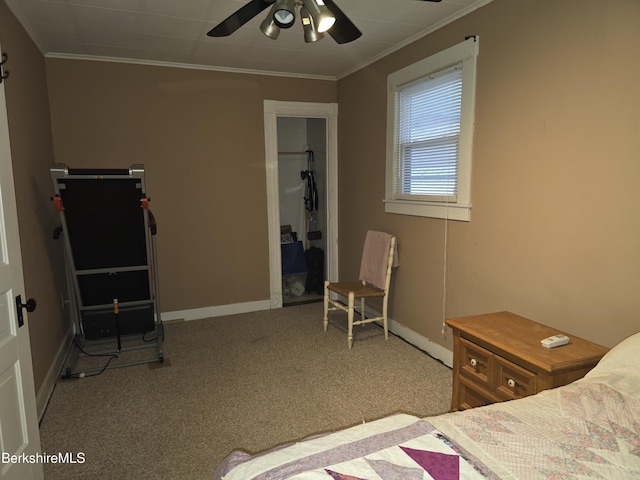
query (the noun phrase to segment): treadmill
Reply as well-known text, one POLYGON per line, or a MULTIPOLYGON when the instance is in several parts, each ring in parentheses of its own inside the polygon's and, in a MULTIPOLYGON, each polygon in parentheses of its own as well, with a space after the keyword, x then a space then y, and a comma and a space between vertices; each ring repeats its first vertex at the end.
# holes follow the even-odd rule
POLYGON ((54 164, 50 169, 55 191, 52 201, 60 216, 61 224, 54 232, 54 238, 63 239, 70 298, 75 323, 74 344, 63 373, 63 378, 81 377, 93 372, 101 373, 108 368, 164 361, 163 344, 164 337, 159 301, 157 260, 155 238, 157 227, 146 195, 144 165, 135 164, 126 169, 73 169, 64 164, 54 164), (106 366, 81 368, 78 361, 83 357, 110 357, 106 366), (111 360, 120 357, 119 353, 152 348, 153 355, 133 355, 133 361, 115 361, 111 366, 111 360))

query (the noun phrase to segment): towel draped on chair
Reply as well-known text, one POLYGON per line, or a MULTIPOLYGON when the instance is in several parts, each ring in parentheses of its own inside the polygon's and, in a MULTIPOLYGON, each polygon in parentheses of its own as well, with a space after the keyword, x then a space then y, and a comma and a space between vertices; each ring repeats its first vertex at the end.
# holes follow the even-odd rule
MULTIPOLYGON (((365 243, 363 249, 359 279, 377 287, 381 289, 385 289, 387 265, 392 235, 384 232, 372 231, 368 231, 365 239, 365 243)), ((394 249, 392 266, 396 268, 399 264, 397 245, 394 249)))

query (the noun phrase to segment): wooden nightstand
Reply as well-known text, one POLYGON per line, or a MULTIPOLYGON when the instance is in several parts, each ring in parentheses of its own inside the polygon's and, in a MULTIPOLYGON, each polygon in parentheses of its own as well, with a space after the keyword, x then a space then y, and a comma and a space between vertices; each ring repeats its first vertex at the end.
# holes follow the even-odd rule
POLYGON ((608 349, 599 345, 508 312, 500 312, 446 320, 446 324, 453 329, 454 351, 452 410, 462 410, 492 403, 515 399, 534 394, 543 390, 568 384, 582 377, 597 364, 608 349), (564 333, 570 337, 570 344, 550 349, 541 346, 540 340, 559 333, 564 333))

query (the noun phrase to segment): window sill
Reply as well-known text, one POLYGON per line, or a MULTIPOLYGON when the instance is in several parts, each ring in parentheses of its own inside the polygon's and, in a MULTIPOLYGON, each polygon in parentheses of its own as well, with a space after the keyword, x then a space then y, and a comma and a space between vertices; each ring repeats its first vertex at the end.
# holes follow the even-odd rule
POLYGON ((388 200, 384 200, 386 213, 399 214, 446 219, 461 221, 470 221, 470 217, 471 205, 465 205, 448 203, 434 203, 400 200, 388 200))

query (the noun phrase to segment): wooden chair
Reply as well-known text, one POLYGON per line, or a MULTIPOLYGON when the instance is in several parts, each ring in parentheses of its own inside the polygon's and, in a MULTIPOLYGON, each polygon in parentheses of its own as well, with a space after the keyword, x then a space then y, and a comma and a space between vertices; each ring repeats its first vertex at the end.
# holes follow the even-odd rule
POLYGON ((359 282, 324 282, 324 329, 326 333, 328 326, 328 311, 342 310, 348 313, 348 347, 352 348, 353 338, 353 326, 382 320, 384 329, 385 339, 388 339, 388 321, 387 317, 388 297, 392 268, 398 265, 395 236, 382 232, 368 231, 366 237, 362 257, 359 282), (383 297, 382 315, 377 317, 365 318, 365 298, 383 297), (360 320, 354 321, 355 298, 360 298, 360 320), (346 305, 339 300, 330 299, 330 292, 334 292, 348 301, 346 305))

